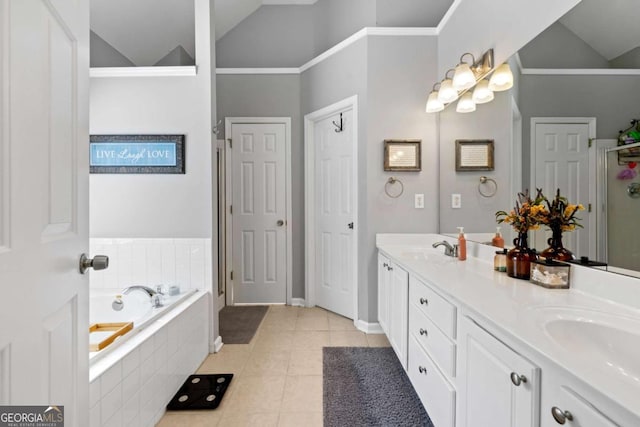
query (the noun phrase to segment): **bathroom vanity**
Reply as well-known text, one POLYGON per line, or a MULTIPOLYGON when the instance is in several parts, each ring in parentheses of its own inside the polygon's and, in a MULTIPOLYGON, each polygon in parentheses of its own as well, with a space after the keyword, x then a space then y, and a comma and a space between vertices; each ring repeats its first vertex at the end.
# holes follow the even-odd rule
MULTIPOLYGON (((450 239, 439 235, 399 235, 381 234, 377 236, 378 258, 378 304, 379 322, 436 427, 502 427, 553 426, 562 425, 587 427, 640 426, 640 309, 589 294, 581 289, 549 290, 492 270, 492 248, 471 244, 467 261, 460 261, 432 247, 434 242, 450 239)), ((575 279, 594 274, 585 269, 575 279)), ((602 273, 605 278, 613 275, 602 273)))

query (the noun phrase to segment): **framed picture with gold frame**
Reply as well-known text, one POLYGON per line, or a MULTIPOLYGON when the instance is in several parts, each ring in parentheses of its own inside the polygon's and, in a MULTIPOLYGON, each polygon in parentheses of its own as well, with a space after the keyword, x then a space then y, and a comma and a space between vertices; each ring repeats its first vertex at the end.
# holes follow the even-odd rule
POLYGON ((421 140, 413 139, 405 140, 384 140, 384 171, 421 171, 421 140))
POLYGON ((494 171, 494 140, 455 140, 455 150, 456 171, 494 171))

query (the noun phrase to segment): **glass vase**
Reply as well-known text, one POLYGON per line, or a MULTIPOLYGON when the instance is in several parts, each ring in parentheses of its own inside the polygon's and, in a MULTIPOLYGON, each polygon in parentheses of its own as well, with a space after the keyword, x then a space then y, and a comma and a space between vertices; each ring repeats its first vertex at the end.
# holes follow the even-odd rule
POLYGON ((549 247, 540 253, 540 258, 550 258, 556 260, 562 261, 566 261, 574 259, 572 252, 567 249, 563 247, 562 238, 562 232, 561 228, 557 227, 552 227, 552 236, 547 241, 549 247))
POLYGON ((528 232, 519 232, 518 237, 513 241, 514 247, 507 254, 507 274, 508 276, 520 279, 529 280, 530 276, 530 265, 531 261, 535 261, 537 258, 535 251, 528 246, 528 232))

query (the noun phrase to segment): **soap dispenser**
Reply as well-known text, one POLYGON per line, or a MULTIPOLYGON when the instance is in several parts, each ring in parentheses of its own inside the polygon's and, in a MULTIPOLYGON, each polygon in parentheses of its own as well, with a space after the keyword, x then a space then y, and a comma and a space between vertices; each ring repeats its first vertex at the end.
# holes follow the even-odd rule
POLYGON ((462 261, 466 260, 466 240, 463 227, 456 227, 459 229, 458 242, 458 259, 462 261))
POLYGON ((492 239, 492 246, 502 248, 504 248, 504 240, 501 234, 501 227, 497 227, 496 233, 494 237, 492 239))

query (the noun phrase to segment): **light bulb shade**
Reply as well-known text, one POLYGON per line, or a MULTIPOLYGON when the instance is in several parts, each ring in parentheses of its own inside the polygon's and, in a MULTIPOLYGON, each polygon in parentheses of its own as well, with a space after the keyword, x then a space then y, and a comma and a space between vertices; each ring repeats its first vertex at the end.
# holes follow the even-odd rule
POLYGON ((489 82, 489 88, 493 91, 504 91, 510 89, 513 85, 513 75, 509 66, 508 63, 504 63, 498 67, 492 75, 489 82))
POLYGON ((453 87, 452 80, 447 78, 448 79, 443 80, 441 84, 440 89, 438 93, 438 99, 441 103, 446 104, 454 101, 458 98, 458 94, 457 90, 453 87))
POLYGON ((433 113, 438 112, 444 110, 444 104, 438 100, 438 93, 437 91, 433 91, 429 94, 428 99, 426 105, 426 112, 429 113, 433 113))
POLYGON ((483 78, 476 86, 473 92, 472 97, 473 101, 477 104, 483 104, 492 101, 494 98, 493 90, 492 92, 489 88, 489 81, 483 78))
POLYGON ((456 112, 461 113, 467 113, 472 112, 476 110, 476 105, 472 98, 472 94, 470 92, 466 92, 460 99, 457 104, 456 108, 456 112))
POLYGON ((472 87, 476 82, 475 76, 472 71, 470 67, 467 63, 462 62, 456 67, 452 82, 454 89, 460 91, 468 89, 472 87))

